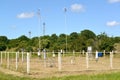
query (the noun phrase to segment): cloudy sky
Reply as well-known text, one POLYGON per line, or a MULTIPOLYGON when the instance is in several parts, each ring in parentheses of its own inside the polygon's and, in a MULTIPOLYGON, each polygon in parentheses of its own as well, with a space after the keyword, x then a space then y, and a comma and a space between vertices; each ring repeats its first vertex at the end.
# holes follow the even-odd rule
POLYGON ((31 35, 32 37, 41 35, 42 37, 43 33, 43 23, 45 23, 45 34, 48 35, 54 34, 54 33, 58 35, 62 33, 69 34, 73 32, 76 32, 81 33, 79 32, 85 29, 88 29, 92 31, 97 35, 103 32, 107 33, 108 36, 120 36, 120 0, 0 0, 0 36, 7 36, 9 39, 21 37, 19 36, 24 35, 29 36, 29 31, 31 31, 31 35), (65 9, 66 7, 66 11, 65 9))

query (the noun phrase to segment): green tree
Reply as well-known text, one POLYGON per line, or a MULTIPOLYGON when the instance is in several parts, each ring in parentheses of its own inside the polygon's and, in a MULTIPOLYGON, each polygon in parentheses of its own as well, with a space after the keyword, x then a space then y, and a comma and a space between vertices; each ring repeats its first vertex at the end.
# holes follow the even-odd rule
POLYGON ((50 38, 50 50, 57 50, 57 44, 58 36, 56 34, 52 34, 50 38))
POLYGON ((73 49, 74 50, 78 50, 79 45, 78 47, 79 42, 78 44, 78 38, 79 36, 77 32, 74 32, 70 34, 69 42, 71 51, 73 49))
POLYGON ((82 42, 82 49, 87 50, 88 45, 89 46, 92 46, 94 50, 96 48, 95 44, 96 45, 95 43, 96 37, 95 33, 89 30, 84 30, 82 31, 81 31, 80 35, 82 42))
POLYGON ((106 33, 104 32, 105 33, 101 33, 101 34, 97 36, 98 40, 98 44, 99 50, 103 50, 110 51, 114 49, 114 42, 112 38, 108 37, 106 33))
POLYGON ((82 35, 80 36, 86 40, 91 39, 95 39, 96 37, 95 33, 89 30, 84 30, 82 31, 81 31, 80 35, 82 35))
POLYGON ((42 37, 41 38, 41 46, 43 50, 45 48, 49 49, 50 45, 50 36, 46 35, 42 37))
POLYGON ((66 48, 66 34, 60 34, 57 42, 57 49, 61 49, 65 50, 66 48))
POLYGON ((0 51, 5 51, 7 48, 8 41, 9 41, 7 37, 5 36, 0 36, 0 51))

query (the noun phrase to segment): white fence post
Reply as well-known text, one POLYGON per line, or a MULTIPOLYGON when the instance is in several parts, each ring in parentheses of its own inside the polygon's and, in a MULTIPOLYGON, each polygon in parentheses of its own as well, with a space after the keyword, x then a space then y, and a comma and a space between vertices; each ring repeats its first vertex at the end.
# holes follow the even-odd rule
POLYGON ((24 51, 22 51, 22 63, 24 60, 24 51))
POLYGON ((61 59, 61 52, 58 52, 58 70, 61 71, 61 62, 62 64, 61 59))
POLYGON ((96 51, 95 56, 96 62, 97 62, 99 57, 98 56, 98 51, 96 51))
POLYGON ((2 51, 1 53, 1 66, 2 64, 2 51))
POLYGON ((9 52, 7 52, 7 67, 8 69, 10 64, 9 63, 9 52))
POLYGON ((47 54, 45 49, 43 50, 44 58, 44 67, 46 68, 47 65, 46 60, 47 54))
POLYGON ((7 52, 5 51, 4 55, 5 53, 5 61, 7 61, 7 57, 6 56, 7 52))
POLYGON ((75 50, 73 50, 73 57, 75 57, 75 50))
POLYGON ((89 67, 89 63, 88 52, 86 52, 86 64, 87 70, 89 67))
POLYGON ((53 53, 52 57, 55 58, 55 52, 53 50, 52 55, 53 53))
POLYGON ((18 52, 16 52, 16 71, 18 68, 18 52))
POLYGON ((105 56, 105 49, 104 52, 103 51, 104 54, 104 58, 105 56))
POLYGON ((110 52, 110 67, 112 70, 113 66, 113 52, 110 52))
POLYGON ((30 53, 27 53, 27 74, 31 73, 30 72, 30 53))

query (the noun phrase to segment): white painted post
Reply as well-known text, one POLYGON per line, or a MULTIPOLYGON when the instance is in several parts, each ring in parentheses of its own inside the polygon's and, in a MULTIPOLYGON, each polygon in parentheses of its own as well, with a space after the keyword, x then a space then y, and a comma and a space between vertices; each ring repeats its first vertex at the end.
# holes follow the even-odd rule
POLYGON ((97 50, 95 55, 96 63, 98 60, 98 52, 97 50))
POLYGON ((71 64, 75 63, 74 62, 75 56, 75 51, 73 49, 73 55, 71 59, 71 64))
POLYGON ((16 52, 16 70, 18 70, 18 52, 16 52))
POLYGON ((55 57, 55 52, 53 51, 52 53, 54 54, 52 55, 54 59, 55 57))
POLYGON ((27 74, 31 73, 30 72, 30 53, 27 53, 27 74))
POLYGON ((7 52, 7 67, 9 70, 9 64, 10 66, 9 61, 9 52, 7 52))
POLYGON ((18 57, 18 63, 19 61, 19 55, 20 53, 19 50, 17 55, 18 57))
POLYGON ((5 51, 4 55, 5 53, 5 62, 7 60, 6 56, 7 52, 5 51))
POLYGON ((22 63, 24 60, 24 51, 22 51, 22 63))
POLYGON ((103 51, 104 54, 104 58, 105 56, 105 49, 104 52, 103 51))
POLYGON ((63 52, 63 51, 61 48, 61 56, 63 52))
POLYGON ((110 67, 112 70, 113 66, 113 52, 110 52, 110 67))
POLYGON ((44 48, 43 52, 44 56, 44 66, 46 69, 46 50, 44 48))
POLYGON ((75 57, 75 51, 73 49, 73 57, 75 57))
POLYGON ((88 56, 88 52, 86 52, 86 64, 87 70, 89 67, 89 61, 88 56))
POLYGON ((1 66, 2 64, 2 51, 1 53, 1 66))
POLYGON ((58 70, 61 71, 61 62, 62 64, 61 59, 61 52, 58 52, 58 70))
POLYGON ((44 56, 44 61, 46 58, 46 52, 44 48, 43 52, 44 56))

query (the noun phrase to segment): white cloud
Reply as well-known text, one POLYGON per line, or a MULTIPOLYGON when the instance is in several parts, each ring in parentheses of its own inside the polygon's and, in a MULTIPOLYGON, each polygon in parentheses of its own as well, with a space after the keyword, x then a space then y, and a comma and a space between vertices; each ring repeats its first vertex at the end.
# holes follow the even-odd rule
POLYGON ((106 23, 106 25, 112 27, 112 26, 116 26, 120 25, 120 22, 114 21, 110 21, 106 23))
POLYGON ((18 13, 17 18, 31 18, 35 15, 34 14, 33 12, 29 13, 24 13, 26 12, 19 14, 18 13))
POLYGON ((71 7, 70 7, 72 12, 83 12, 84 10, 84 6, 80 4, 74 3, 76 4, 72 4, 71 7))
POLYGON ((109 3, 116 3, 120 2, 120 0, 108 0, 109 3))

